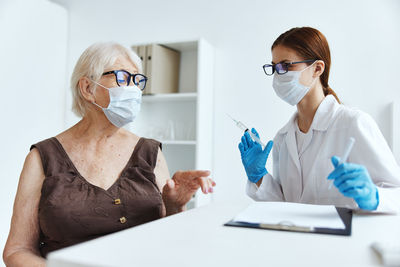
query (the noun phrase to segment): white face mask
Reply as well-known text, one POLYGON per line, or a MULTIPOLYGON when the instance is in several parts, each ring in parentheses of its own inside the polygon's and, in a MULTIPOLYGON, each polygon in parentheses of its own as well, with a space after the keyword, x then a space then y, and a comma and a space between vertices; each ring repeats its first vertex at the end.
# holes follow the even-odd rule
POLYGON ((102 109, 109 121, 117 127, 119 128, 129 123, 134 121, 140 110, 142 98, 142 91, 136 86, 124 86, 118 87, 108 88, 94 81, 92 81, 96 84, 108 90, 110 99, 110 102, 107 108, 104 108, 94 102, 92 103, 102 109))
POLYGON ((289 71, 282 75, 275 73, 273 79, 273 87, 275 92, 281 99, 285 101, 291 105, 297 105, 303 98, 307 94, 315 80, 308 86, 302 85, 299 80, 302 72, 311 67, 315 62, 301 71, 289 71))

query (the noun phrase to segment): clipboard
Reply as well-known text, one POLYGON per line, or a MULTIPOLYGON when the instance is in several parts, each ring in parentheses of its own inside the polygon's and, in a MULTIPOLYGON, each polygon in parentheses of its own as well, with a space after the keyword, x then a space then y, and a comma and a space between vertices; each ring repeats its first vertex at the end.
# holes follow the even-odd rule
POLYGON ((274 224, 262 224, 241 222, 237 222, 232 220, 224 224, 224 226, 240 227, 261 229, 270 230, 288 231, 308 233, 326 234, 337 235, 350 236, 352 227, 352 210, 345 208, 335 207, 339 215, 345 226, 345 229, 326 228, 310 227, 303 227, 292 225, 288 223, 274 224))

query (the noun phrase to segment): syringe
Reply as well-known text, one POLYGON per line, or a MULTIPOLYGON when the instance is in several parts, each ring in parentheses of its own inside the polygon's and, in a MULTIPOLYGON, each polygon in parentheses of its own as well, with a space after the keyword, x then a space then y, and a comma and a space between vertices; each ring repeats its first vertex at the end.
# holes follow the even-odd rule
POLYGON ((265 146, 265 144, 254 134, 250 131, 248 127, 247 127, 241 122, 236 120, 228 114, 227 115, 235 122, 236 126, 245 132, 248 132, 252 139, 259 144, 264 148, 265 146))
MULTIPOLYGON (((350 136, 345 146, 345 150, 341 158, 340 157, 340 161, 337 165, 337 166, 341 165, 341 164, 346 162, 349 156, 355 142, 355 138, 351 137, 350 136)), ((331 190, 333 184, 334 184, 333 180, 332 183, 329 185, 328 190, 331 190)))

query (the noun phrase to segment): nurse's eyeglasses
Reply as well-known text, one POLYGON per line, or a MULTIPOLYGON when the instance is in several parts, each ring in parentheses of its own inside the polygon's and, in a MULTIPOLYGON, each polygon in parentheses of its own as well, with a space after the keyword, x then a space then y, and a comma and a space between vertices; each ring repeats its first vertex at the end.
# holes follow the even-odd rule
POLYGON ((148 79, 145 75, 141 74, 132 74, 127 71, 123 70, 113 70, 111 71, 105 72, 101 75, 106 75, 113 74, 115 75, 116 81, 118 86, 129 86, 131 79, 135 85, 141 90, 143 91, 145 88, 148 79))
POLYGON ((265 73, 265 74, 269 76, 274 74, 275 70, 277 74, 281 75, 287 73, 290 65, 302 63, 307 63, 314 62, 317 60, 313 59, 315 60, 307 60, 292 62, 284 62, 273 64, 267 64, 263 65, 263 69, 265 73))

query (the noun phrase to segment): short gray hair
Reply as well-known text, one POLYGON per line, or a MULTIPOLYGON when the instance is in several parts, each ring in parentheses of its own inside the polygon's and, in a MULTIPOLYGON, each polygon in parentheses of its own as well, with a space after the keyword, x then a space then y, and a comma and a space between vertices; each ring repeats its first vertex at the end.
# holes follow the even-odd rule
POLYGON ((84 76, 96 81, 100 78, 105 69, 110 67, 114 64, 118 57, 126 57, 134 64, 140 73, 142 73, 142 64, 140 59, 135 52, 117 43, 108 42, 106 43, 96 43, 88 47, 82 54, 75 65, 71 78, 71 85, 73 101, 72 110, 77 116, 82 117, 86 114, 88 102, 83 97, 79 88, 79 80, 84 76))

